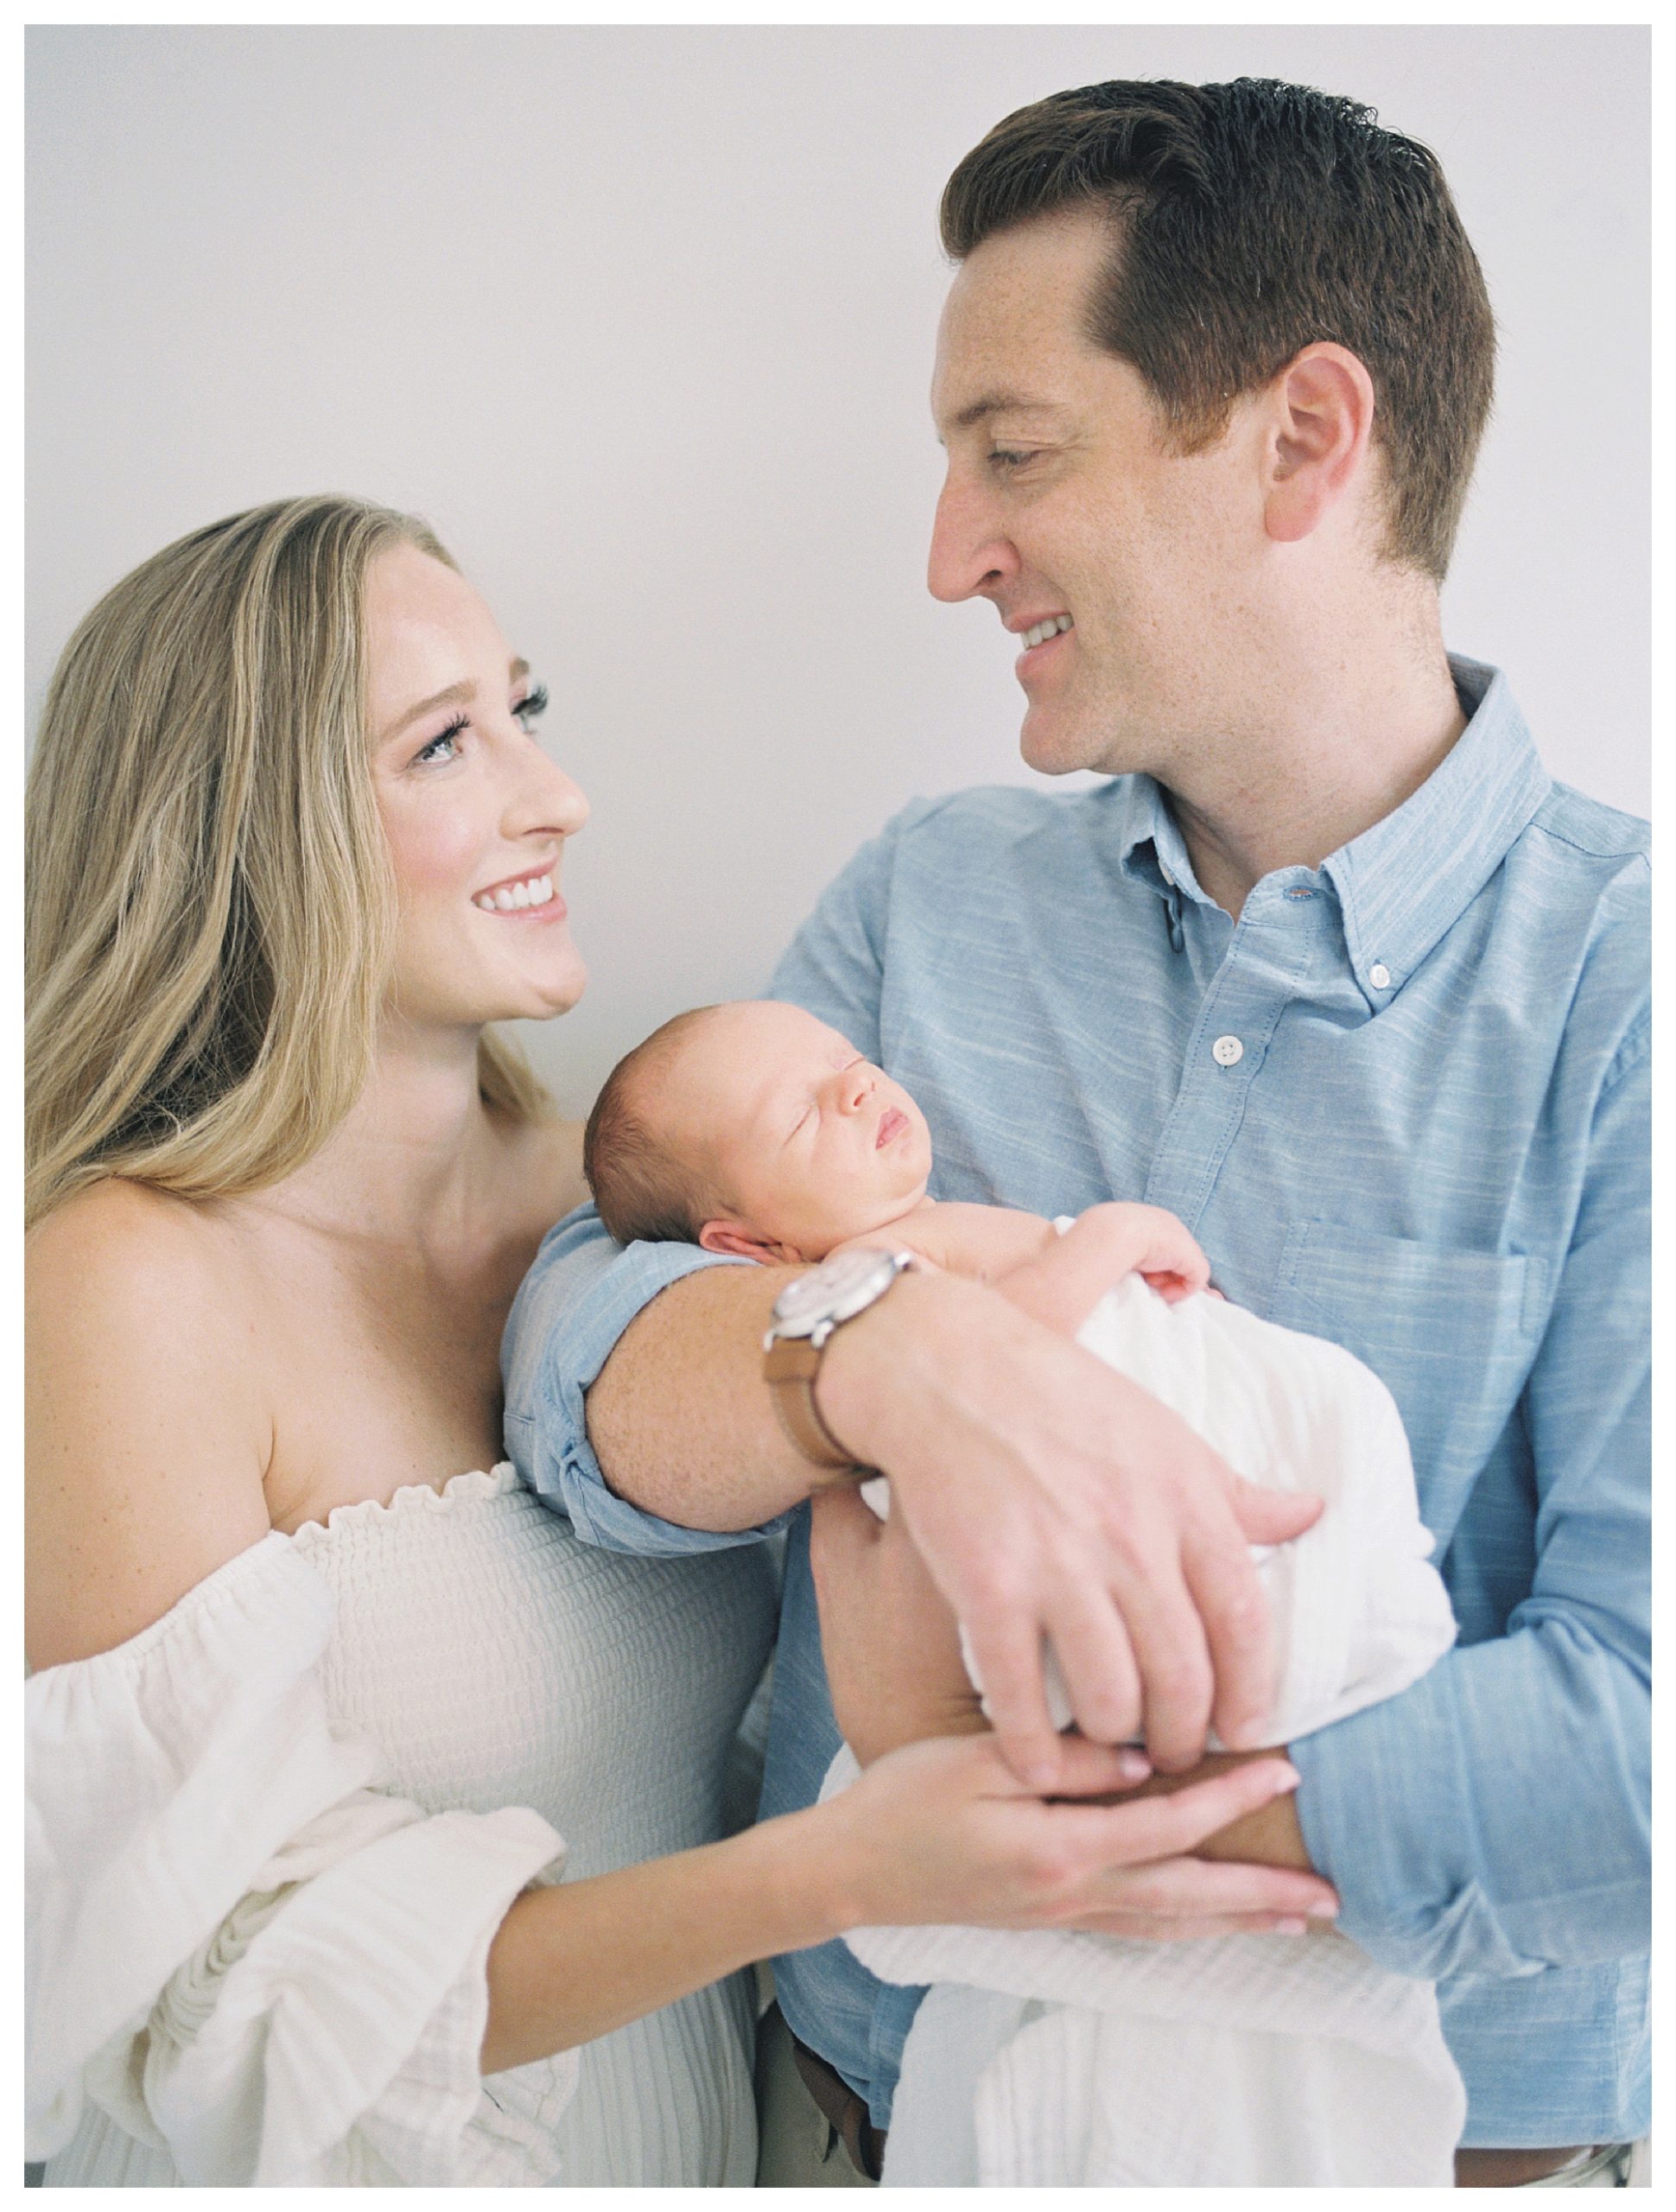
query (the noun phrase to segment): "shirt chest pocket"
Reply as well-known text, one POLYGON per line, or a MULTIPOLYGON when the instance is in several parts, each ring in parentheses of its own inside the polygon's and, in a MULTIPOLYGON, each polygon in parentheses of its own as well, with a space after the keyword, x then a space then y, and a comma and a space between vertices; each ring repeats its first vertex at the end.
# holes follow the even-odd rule
POLYGON ((1539 1258, 1440 1247, 1385 1234, 1307 1221, 1288 1230, 1267 1318, 1339 1344, 1363 1360, 1389 1388, 1404 1418, 1415 1465, 1422 1515, 1442 1546, 1446 1545, 1473 1483, 1511 1419, 1533 1360, 1540 1325, 1545 1265, 1539 1258))

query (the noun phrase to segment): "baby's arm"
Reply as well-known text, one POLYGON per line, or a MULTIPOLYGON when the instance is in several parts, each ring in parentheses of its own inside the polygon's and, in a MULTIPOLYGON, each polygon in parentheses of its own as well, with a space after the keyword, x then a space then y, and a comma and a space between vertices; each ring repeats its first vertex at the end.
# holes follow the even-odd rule
POLYGON ((1138 1272, 1171 1304, 1209 1287, 1209 1262, 1182 1222, 1162 1208, 1111 1202, 1084 1211, 1062 1237, 1054 1238, 996 1285, 1008 1299, 1048 1325, 1067 1334, 1075 1334, 1101 1296, 1128 1273, 1138 1272))

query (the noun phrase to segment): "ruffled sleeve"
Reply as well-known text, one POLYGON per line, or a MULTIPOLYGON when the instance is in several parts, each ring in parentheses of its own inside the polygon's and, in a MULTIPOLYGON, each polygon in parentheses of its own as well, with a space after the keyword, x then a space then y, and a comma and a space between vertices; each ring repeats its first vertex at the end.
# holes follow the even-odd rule
POLYGON ((565 1846, 547 1821, 528 1809, 432 1814, 383 1791, 377 1746, 333 1728, 316 1668, 332 1625, 333 1597, 322 1577, 276 1531, 210 1576, 155 1625, 117 1649, 41 1673, 29 1682, 28 2156, 47 2158, 70 2141, 89 2101, 196 2184, 542 2184, 555 2178, 555 2125, 575 2086, 577 2053, 482 2078, 488 1947, 511 1902, 535 1880, 558 1878, 565 1846))

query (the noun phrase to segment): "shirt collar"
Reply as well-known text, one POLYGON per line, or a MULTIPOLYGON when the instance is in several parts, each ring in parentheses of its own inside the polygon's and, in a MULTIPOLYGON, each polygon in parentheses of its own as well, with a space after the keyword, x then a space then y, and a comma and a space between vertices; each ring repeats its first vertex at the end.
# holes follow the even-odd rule
POLYGON ((1338 895, 1349 957, 1362 988, 1375 1005, 1385 1004, 1417 969, 1488 882, 1546 798, 1552 785, 1503 674, 1484 664, 1451 656, 1451 665, 1463 708, 1470 715, 1466 729, 1432 774, 1406 802, 1323 862, 1338 895))
MULTIPOLYGON (((1544 801, 1552 785, 1504 675, 1485 664, 1451 655, 1450 665, 1469 724, 1431 777, 1398 808, 1325 860, 1321 869, 1338 897, 1348 957, 1362 988, 1375 1007, 1387 1003, 1482 888, 1544 801)), ((1126 874, 1148 884, 1176 906, 1180 893, 1202 905, 1211 903, 1197 882, 1184 842, 1161 786, 1149 775, 1125 779, 1127 806, 1119 859, 1126 874)))

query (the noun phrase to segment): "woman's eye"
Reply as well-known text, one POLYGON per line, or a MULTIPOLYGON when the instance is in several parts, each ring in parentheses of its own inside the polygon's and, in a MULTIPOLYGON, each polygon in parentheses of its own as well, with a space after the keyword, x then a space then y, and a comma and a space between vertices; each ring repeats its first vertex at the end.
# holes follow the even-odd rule
POLYGON ((513 709, 513 715, 528 734, 533 734, 534 726, 547 709, 549 703, 549 692, 545 684, 536 684, 513 709))
POLYGON ((413 765, 433 765, 451 760, 458 755, 457 739, 467 726, 465 717, 460 717, 450 724, 445 730, 426 744, 414 757, 413 765))

